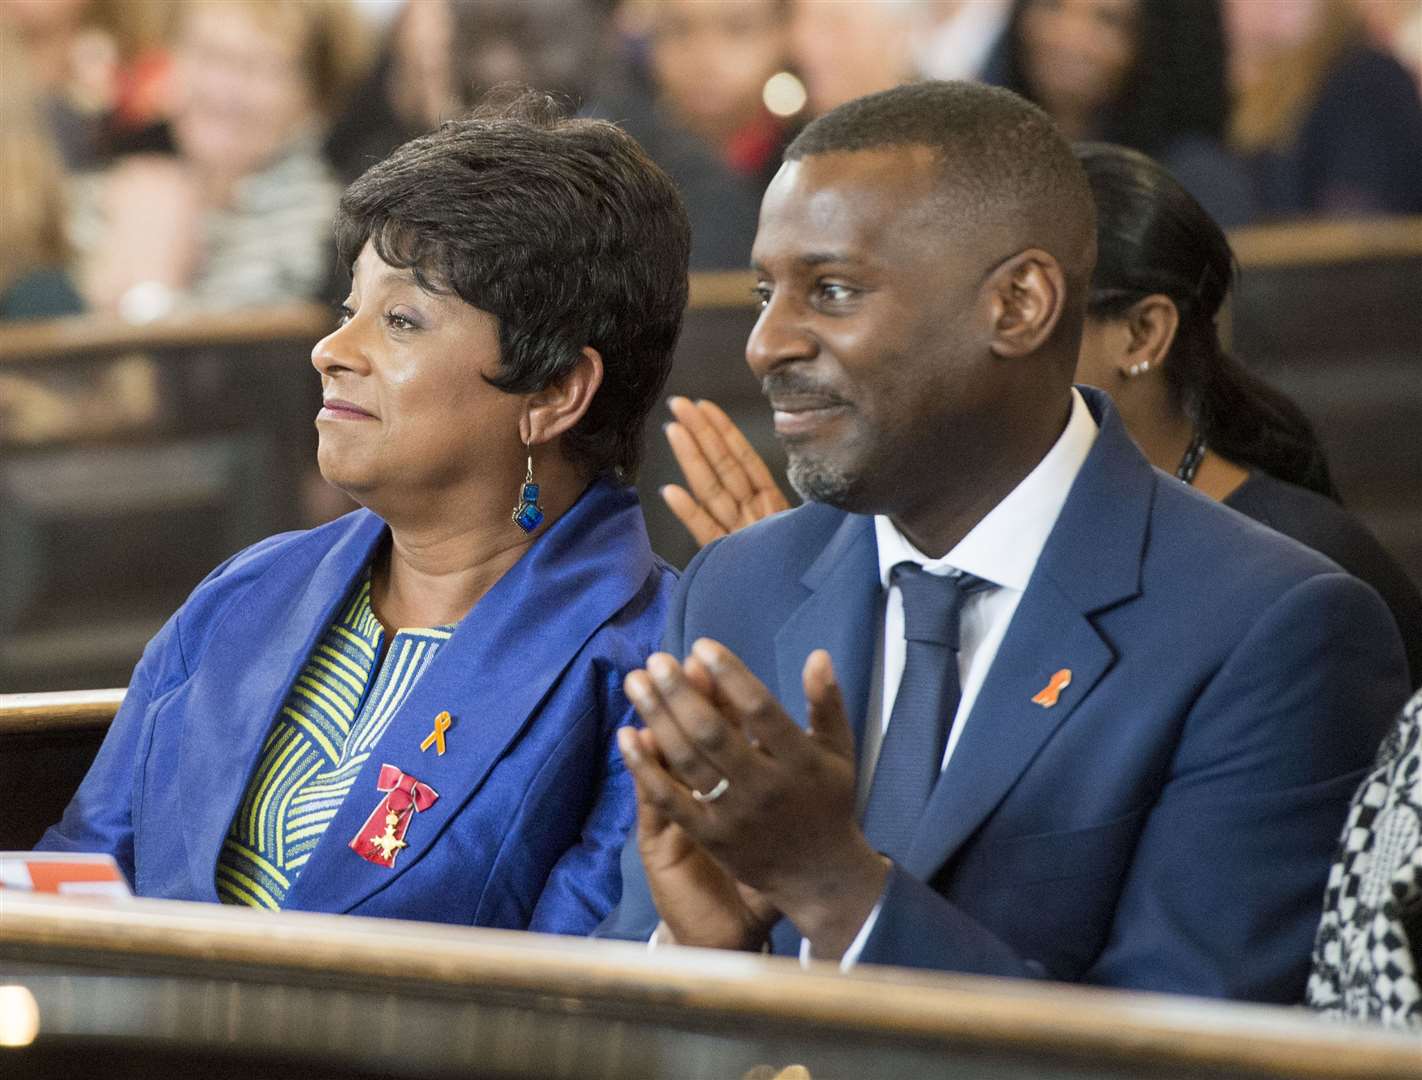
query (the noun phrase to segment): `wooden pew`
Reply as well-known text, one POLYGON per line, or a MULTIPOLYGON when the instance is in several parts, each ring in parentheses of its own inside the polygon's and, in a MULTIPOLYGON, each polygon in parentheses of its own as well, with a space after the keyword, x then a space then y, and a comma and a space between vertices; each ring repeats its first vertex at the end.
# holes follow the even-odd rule
MULTIPOLYGON (((140 430, 70 437, 58 443, 26 445, 0 440, 0 693, 124 683, 144 643, 205 573, 239 547, 271 532, 305 526, 300 487, 312 474, 317 383, 307 360, 312 343, 330 326, 330 312, 316 305, 192 318, 135 327, 88 318, 0 328, 0 376, 40 372, 82 375, 118 358, 140 356, 157 366, 161 394, 154 423, 140 430)), ((1298 399, 1318 425, 1346 501, 1420 581, 1422 576, 1422 307, 1414 296, 1422 273, 1422 217, 1380 222, 1333 223, 1254 229, 1233 234, 1243 272, 1231 318, 1236 353, 1298 399)), ((784 461, 757 383, 744 364, 744 344, 756 317, 748 271, 698 275, 666 393, 712 398, 725 406, 782 478, 784 461)), ((657 408, 646 425, 647 453, 639 484, 654 548, 680 566, 694 553, 692 543, 662 503, 656 489, 680 477, 660 430, 669 414, 657 408)))
POLYGON ((123 698, 123 689, 0 695, 0 805, 9 809, 0 816, 0 850, 28 850, 38 841, 45 828, 58 821, 88 769, 123 698))
POLYGON ((765 1076, 797 1063, 813 1078, 965 1077, 1039 1080, 1196 1077, 1309 1080, 1413 1080, 1422 1073, 1422 1044, 1414 1037, 1329 1023, 1298 1010, 865 966, 845 976, 830 964, 803 970, 793 960, 603 942, 340 916, 259 912, 156 901, 109 904, 0 893, 0 969, 37 1004, 40 1036, 29 1048, 5 1051, 27 1077, 130 1076, 180 1058, 203 1077, 372 1076, 726 1078, 765 1076))

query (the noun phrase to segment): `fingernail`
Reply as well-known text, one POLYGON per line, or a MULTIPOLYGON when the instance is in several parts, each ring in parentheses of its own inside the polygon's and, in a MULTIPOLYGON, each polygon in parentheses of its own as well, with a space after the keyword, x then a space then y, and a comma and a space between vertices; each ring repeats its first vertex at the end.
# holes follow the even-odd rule
MULTIPOLYGON (((636 706, 643 707, 649 707, 652 703, 652 697, 641 678, 636 677, 639 673, 634 672, 628 676, 624 683, 624 690, 636 706)), ((644 678, 646 673, 640 673, 644 678)))
POLYGON ((637 744, 635 729, 629 726, 623 726, 618 729, 617 737, 619 749, 629 765, 634 765, 640 763, 641 757, 637 744))
POLYGON ((663 656, 654 656, 648 660, 648 672, 659 687, 668 688, 676 681, 671 661, 663 656))
POLYGON ((693 645, 692 652, 703 664, 715 671, 720 669, 721 654, 717 648, 709 641, 705 639, 699 639, 693 645))

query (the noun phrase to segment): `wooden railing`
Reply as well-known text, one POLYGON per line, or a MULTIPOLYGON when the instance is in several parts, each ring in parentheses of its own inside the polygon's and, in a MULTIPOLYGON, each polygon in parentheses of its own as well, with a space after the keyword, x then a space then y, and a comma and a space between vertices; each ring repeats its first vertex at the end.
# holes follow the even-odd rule
POLYGON ((341 916, 240 911, 207 905, 148 901, 103 905, 0 892, 0 963, 16 971, 40 1002, 41 1028, 54 1036, 143 1037, 150 1044, 233 1045, 258 1022, 272 1051, 320 1048, 336 1063, 373 1043, 402 1064, 401 1075, 424 1076, 467 1059, 489 1074, 527 1076, 739 1077, 756 1065, 801 1063, 814 1078, 908 1076, 1277 1077, 1292 1080, 1415 1080, 1422 1072, 1422 1040, 1327 1022, 1308 1012, 1156 995, 867 967, 842 975, 835 967, 753 955, 682 950, 341 916), (122 973, 98 982, 94 995, 123 993, 125 1010, 99 1009, 108 1030, 95 1030, 82 980, 45 981, 50 975, 122 973), (277 1023, 264 987, 301 1021, 277 1023), (303 988, 320 988, 309 1014, 303 988))
POLYGON ((0 739, 9 736, 106 729, 116 713, 126 692, 123 688, 112 689, 0 695, 0 739))
POLYGON ((122 689, 0 695, 0 806, 25 807, 24 812, 0 814, 0 850, 28 850, 38 841, 45 828, 58 821, 89 768, 125 693, 122 689))

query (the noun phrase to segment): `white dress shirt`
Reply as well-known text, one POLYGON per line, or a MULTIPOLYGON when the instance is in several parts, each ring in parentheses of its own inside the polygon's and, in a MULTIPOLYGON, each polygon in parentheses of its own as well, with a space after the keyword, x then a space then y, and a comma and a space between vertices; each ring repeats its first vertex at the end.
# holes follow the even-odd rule
MULTIPOLYGON (((880 581, 886 595, 860 755, 857 786, 857 809, 862 813, 905 666, 906 651, 901 591, 891 583, 892 568, 900 562, 911 561, 933 575, 945 575, 957 570, 976 576, 996 586, 967 596, 961 609, 958 658, 961 698, 940 767, 945 769, 971 716, 972 709, 1070 489, 1097 436, 1097 426, 1082 396, 1073 388, 1071 413, 1063 433, 1035 468, 943 557, 934 560, 920 553, 886 516, 875 516, 880 581)), ((857 959, 877 918, 877 904, 840 962, 847 971, 857 959)), ((809 959, 809 942, 802 942, 801 959, 809 959)))

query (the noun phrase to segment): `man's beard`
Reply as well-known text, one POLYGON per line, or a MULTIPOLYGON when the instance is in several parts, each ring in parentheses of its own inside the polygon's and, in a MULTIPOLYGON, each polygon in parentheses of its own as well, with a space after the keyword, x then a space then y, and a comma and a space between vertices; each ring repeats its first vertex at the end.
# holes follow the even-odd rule
POLYGON ((790 449, 788 453, 787 478, 802 500, 817 502, 841 508, 848 508, 857 477, 852 471, 814 454, 802 454, 790 449))

